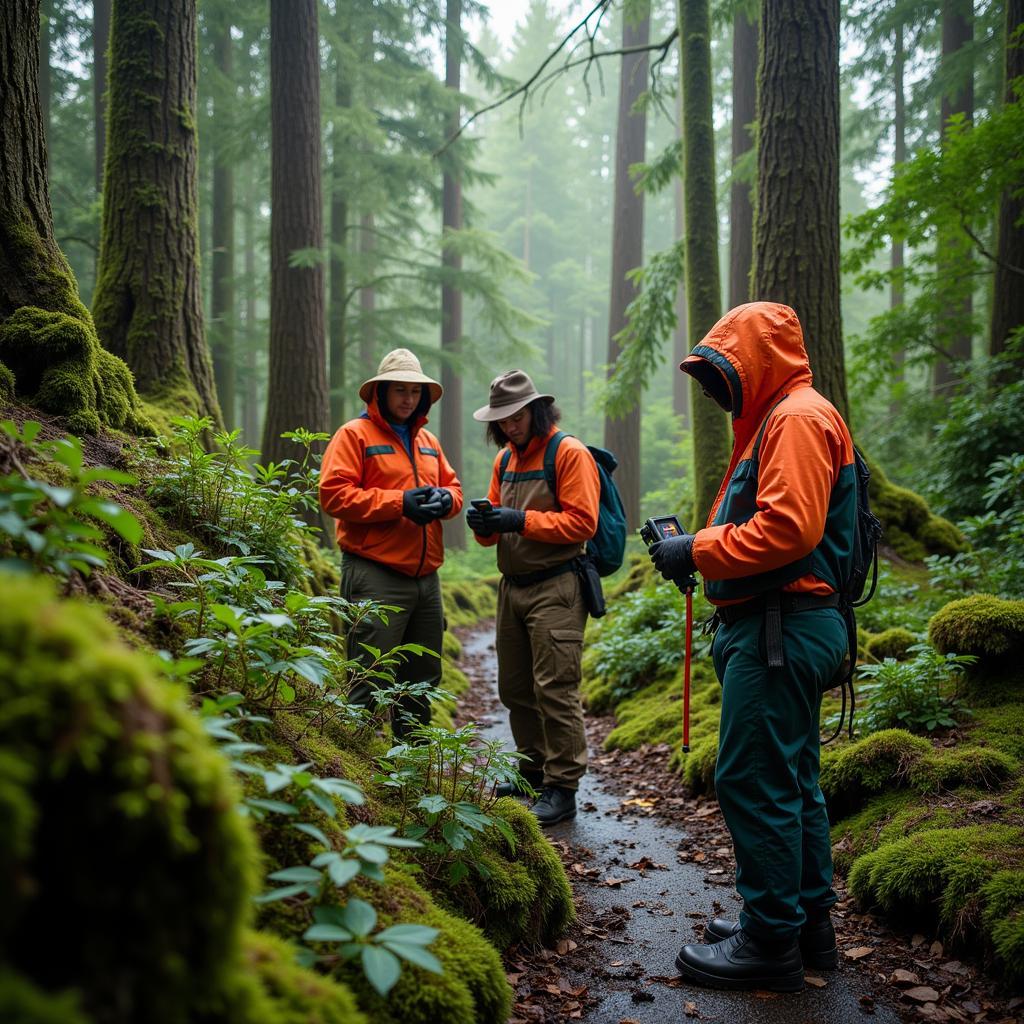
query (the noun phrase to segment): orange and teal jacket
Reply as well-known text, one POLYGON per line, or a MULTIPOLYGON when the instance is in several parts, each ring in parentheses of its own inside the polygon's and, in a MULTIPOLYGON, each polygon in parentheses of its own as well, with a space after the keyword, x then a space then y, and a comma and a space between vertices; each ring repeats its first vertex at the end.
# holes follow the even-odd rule
POLYGON ((444 559, 441 521, 418 526, 402 515, 404 490, 430 485, 450 490, 454 504, 446 519, 459 514, 463 501, 461 486, 436 437, 425 429, 425 415, 410 424, 411 453, 380 412, 374 395, 363 415, 344 424, 333 436, 322 459, 319 492, 322 509, 337 520, 337 540, 342 551, 379 562, 407 576, 418 577, 437 571, 444 559))
POLYGON ((759 301, 736 308, 719 321, 681 365, 705 359, 723 374, 732 396, 734 443, 731 461, 704 529, 697 531, 691 552, 709 598, 715 604, 737 603, 772 589, 826 595, 839 590, 850 569, 856 517, 856 488, 853 444, 847 426, 834 406, 812 387, 812 375, 797 315, 789 306, 759 301), (767 418, 757 458, 751 458, 756 439, 767 418))
POLYGON ((594 458, 583 443, 571 436, 565 437, 558 446, 555 458, 555 477, 557 497, 551 493, 544 475, 544 456, 548 441, 558 428, 554 425, 544 437, 532 437, 521 453, 511 442, 507 448, 511 452, 505 472, 500 480, 501 464, 506 448, 500 448, 495 459, 487 498, 494 504, 526 510, 525 525, 521 533, 492 534, 488 537, 475 537, 484 546, 498 545, 498 569, 505 575, 518 575, 552 568, 581 554, 597 529, 600 494, 600 481, 594 458))

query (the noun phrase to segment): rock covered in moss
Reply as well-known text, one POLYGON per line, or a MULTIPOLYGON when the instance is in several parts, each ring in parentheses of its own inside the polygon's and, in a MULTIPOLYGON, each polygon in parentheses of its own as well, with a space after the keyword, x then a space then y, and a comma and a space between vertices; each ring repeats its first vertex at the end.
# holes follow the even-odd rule
POLYGON ((70 312, 46 310, 31 306, 19 307, 0 327, 0 358, 13 376, 13 391, 44 411, 65 417, 70 431, 77 434, 97 434, 102 425, 139 434, 153 434, 153 429, 142 410, 130 372, 124 363, 101 347, 88 311, 79 304, 79 308, 70 312))
POLYGON ((964 786, 969 786, 983 790, 994 790, 1019 773, 1021 764, 1013 757, 1000 751, 981 746, 966 746, 932 751, 909 767, 907 774, 910 786, 921 793, 945 791, 964 786))
POLYGON ((0 362, 0 402, 10 401, 15 395, 15 380, 12 371, 2 362, 0 362))
POLYGON ((941 653, 973 654, 981 659, 1019 659, 1024 653, 1024 600, 1005 600, 991 595, 977 594, 970 597, 948 603, 929 622, 929 640, 941 653))
POLYGON ((830 816, 833 820, 843 817, 862 805, 871 796, 891 787, 895 781, 906 777, 912 765, 932 751, 928 741, 897 728, 878 732, 846 747, 827 751, 821 758, 820 786, 826 798, 830 816))
POLYGON ((922 561, 926 555, 951 555, 968 550, 966 539, 956 526, 947 520, 933 514, 926 500, 911 490, 893 484, 873 460, 868 459, 871 475, 869 494, 872 510, 883 525, 883 543, 888 545, 907 561, 922 561))
POLYGON ((255 883, 256 849, 249 827, 236 811, 238 793, 227 766, 186 706, 178 689, 155 677, 145 659, 121 646, 110 623, 93 606, 56 599, 48 580, 6 575, 0 581, 0 799, 0 864, 0 950, 7 962, 46 990, 79 989, 87 1013, 102 1008, 104 1022, 182 1022, 219 996, 237 969, 241 937, 255 883))
POLYGON ((869 637, 865 645, 866 650, 871 656, 880 661, 890 657, 900 662, 908 657, 908 649, 918 642, 918 638, 910 631, 902 627, 891 627, 878 634, 869 637))
POLYGON ((848 889, 863 905, 876 906, 906 922, 936 921, 949 939, 972 945, 980 938, 1011 982, 1024 978, 1024 887, 1024 867, 1021 850, 1024 845, 1024 828, 996 824, 926 830, 884 844, 857 859, 848 876, 848 889))

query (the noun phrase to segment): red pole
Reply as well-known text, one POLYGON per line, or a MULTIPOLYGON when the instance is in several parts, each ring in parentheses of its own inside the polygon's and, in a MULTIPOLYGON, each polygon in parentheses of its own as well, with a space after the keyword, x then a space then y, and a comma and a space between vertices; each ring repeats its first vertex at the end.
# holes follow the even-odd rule
POLYGON ((692 638, 692 603, 693 587, 688 587, 686 591, 686 617, 684 673, 683 716, 683 742, 682 749, 684 753, 689 753, 689 732, 690 716, 689 709, 690 705, 692 638))

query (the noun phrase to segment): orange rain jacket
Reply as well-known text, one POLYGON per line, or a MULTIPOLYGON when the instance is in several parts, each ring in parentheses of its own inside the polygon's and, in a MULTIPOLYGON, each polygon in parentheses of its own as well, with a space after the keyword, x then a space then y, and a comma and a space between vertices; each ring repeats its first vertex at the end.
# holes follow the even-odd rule
POLYGON ((463 503, 461 484, 435 436, 423 428, 427 421, 424 415, 411 424, 412 457, 380 411, 374 394, 365 413, 341 426, 330 441, 322 462, 319 490, 322 509, 337 520, 337 537, 340 550, 370 559, 410 577, 424 576, 437 570, 443 562, 442 525, 437 520, 420 527, 402 516, 404 491, 425 485, 449 489, 454 503, 446 519, 459 514, 463 503))
MULTIPOLYGON (((733 399, 734 446, 731 461, 704 529, 698 530, 691 550, 697 569, 707 581, 734 580, 780 569, 814 552, 824 538, 833 490, 845 467, 844 482, 849 476, 854 459, 853 443, 846 425, 836 408, 812 386, 812 375, 797 314, 788 305, 758 301, 738 307, 721 319, 681 365, 682 370, 702 359, 712 363, 725 378, 733 399), (712 525, 739 464, 750 457, 756 436, 769 411, 784 395, 788 397, 772 412, 760 446, 755 512, 745 523, 712 525)), ((828 582, 810 573, 783 586, 782 590, 827 595, 835 590, 828 582)))
POLYGON ((510 443, 506 446, 511 452, 504 480, 498 480, 505 448, 500 448, 495 458, 487 498, 494 504, 525 509, 525 525, 521 534, 493 534, 487 537, 476 536, 477 542, 484 546, 499 544, 498 565, 500 572, 516 574, 551 567, 582 553, 586 542, 596 533, 600 496, 600 480, 594 458, 582 442, 571 436, 566 436, 558 446, 555 458, 556 499, 551 495, 543 474, 545 451, 549 440, 559 428, 554 424, 544 437, 532 437, 522 452, 510 443))

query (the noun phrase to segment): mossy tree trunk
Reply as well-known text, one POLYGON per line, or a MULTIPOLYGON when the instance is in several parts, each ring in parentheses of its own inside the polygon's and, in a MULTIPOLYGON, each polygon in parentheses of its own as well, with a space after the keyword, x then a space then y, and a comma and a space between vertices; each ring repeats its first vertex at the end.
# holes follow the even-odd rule
MULTIPOLYGON (((444 357, 441 368, 441 381, 444 391, 444 400, 441 409, 440 440, 446 456, 454 466, 463 466, 462 391, 462 368, 461 363, 463 320, 462 293, 456 282, 448 279, 447 274, 458 275, 462 269, 462 256, 456 249, 445 244, 444 237, 449 231, 459 231, 462 226, 462 187, 457 156, 449 152, 447 158, 450 162, 443 175, 442 198, 442 264, 446 274, 441 291, 441 350, 444 357)), ((461 90, 461 69, 463 52, 462 25, 462 0, 447 0, 445 33, 446 87, 456 98, 461 90)), ((467 541, 465 528, 461 516, 443 523, 445 544, 454 549, 465 550, 467 541)), ((448 121, 448 134, 454 134, 458 129, 461 113, 460 104, 455 99, 448 121)))
POLYGON ((221 87, 214 98, 213 117, 214 128, 211 233, 212 245, 210 307, 211 346, 217 393, 225 425, 229 430, 236 425, 235 289, 234 272, 235 244, 235 197, 234 154, 225 143, 230 136, 236 105, 229 100, 233 71, 231 23, 226 11, 211 15, 214 63, 222 77, 221 87))
MULTIPOLYGON (((331 127, 331 151, 329 291, 328 326, 329 338, 329 397, 331 430, 344 423, 347 394, 346 370, 348 289, 346 261, 348 206, 344 174, 344 164, 347 146, 344 130, 344 112, 352 103, 351 85, 342 52, 339 47, 334 54, 335 112, 331 127)), ((338 19, 345 18, 345 4, 337 4, 338 19)), ((338 27, 342 39, 347 41, 346 25, 342 22, 338 27)))
MULTIPOLYGON (((951 234, 941 234, 937 240, 939 251, 949 255, 941 262, 948 285, 946 306, 943 312, 939 343, 942 351, 934 366, 933 389, 936 396, 943 397, 958 387, 966 363, 970 361, 972 354, 971 322, 973 307, 972 295, 973 277, 971 250, 967 242, 951 234)), ((943 0, 941 19, 942 47, 942 68, 948 75, 951 65, 959 62, 960 51, 973 42, 973 0, 943 0)), ((941 97, 941 123, 943 135, 947 133, 949 118, 960 114, 969 124, 973 119, 974 102, 973 67, 963 77, 950 85, 941 97)))
POLYGON ((255 183, 255 166, 250 162, 247 169, 245 201, 242 216, 243 243, 244 251, 243 262, 245 286, 245 343, 244 374, 242 380, 241 424, 246 443, 251 446, 256 444, 260 434, 259 384, 256 353, 260 341, 256 309, 256 238, 255 209, 259 200, 255 183))
MULTIPOLYGON (((681 75, 681 121, 684 127, 684 152, 685 242, 687 318, 691 348, 705 336, 721 315, 721 291, 720 286, 711 64, 709 0, 677 0, 681 75)), ((701 388, 692 380, 691 399, 694 458, 694 526, 703 526, 728 466, 730 449, 727 417, 717 405, 703 396, 701 388)))
POLYGON ((95 183, 97 196, 102 196, 106 140, 107 64, 107 55, 110 31, 110 0, 94 0, 92 32, 93 52, 93 113, 94 123, 95 183))
POLYGON ((111 18, 108 131, 99 268, 93 312, 102 344, 130 365, 142 394, 173 401, 179 412, 189 408, 220 423, 221 418, 204 330, 199 265, 198 232, 196 106, 196 0, 114 0, 111 18))
MULTIPOLYGON (((613 226, 608 347, 608 373, 612 372, 621 349, 616 336, 627 324, 626 309, 636 294, 636 286, 626 275, 643 264, 644 197, 636 192, 629 168, 645 159, 646 129, 646 111, 634 111, 634 105, 647 87, 649 59, 646 52, 622 55, 615 153, 613 226)), ((618 482, 629 529, 640 526, 640 395, 630 411, 619 419, 605 418, 604 445, 616 453, 619 459, 618 482)), ((650 30, 650 5, 644 1, 633 8, 634 18, 625 17, 623 27, 623 49, 648 45, 650 30)))
POLYGON ((293 266, 290 259, 295 252, 323 251, 318 25, 316 0, 270 0, 271 149, 270 328, 268 396, 262 448, 263 461, 279 462, 295 455, 295 446, 280 435, 300 427, 321 433, 330 427, 326 358, 324 277, 322 260, 304 260, 293 266))
POLYGON ((66 425, 75 433, 95 433, 102 424, 137 431, 152 429, 142 414, 128 369, 121 361, 101 349, 90 314, 79 299, 77 283, 55 240, 48 190, 44 128, 38 90, 40 13, 38 0, 8 0, 0 6, 0 396, 20 395, 44 410, 66 417, 66 425))
MULTIPOLYGON (((755 145, 750 126, 756 118, 757 69, 758 51, 758 24, 756 14, 751 14, 741 5, 736 8, 733 18, 733 31, 731 156, 734 175, 737 163, 755 145)), ((750 295, 750 278, 753 243, 753 209, 751 187, 748 182, 733 180, 730 191, 730 253, 729 306, 733 307, 748 302, 750 295)))
MULTIPOLYGON (((1008 337, 1014 329, 1024 325, 1024 198, 1007 191, 1002 195, 998 216, 997 258, 989 342, 990 354, 996 355, 1004 351, 1008 337)), ((1014 36, 1024 23, 1024 0, 1006 0, 1006 44, 1005 62, 1006 102, 1014 102, 1015 95, 1009 83, 1024 77, 1024 37, 1014 36)))
POLYGON ((840 302, 839 233, 839 0, 763 0, 758 88, 758 155, 753 298, 781 302, 794 307, 801 321, 816 388, 829 398, 845 418, 848 413, 840 302))
MULTIPOLYGON (((676 318, 676 326, 673 333, 672 379, 673 383, 673 413, 680 417, 685 428, 690 427, 690 396, 689 377, 678 370, 679 365, 689 352, 689 342, 687 324, 687 302, 684 273, 678 284, 675 306, 676 318)), ((680 161, 679 175, 673 185, 675 238, 683 238, 685 234, 684 190, 682 168, 680 161)), ((682 125, 677 117, 677 139, 682 142, 682 125)))

